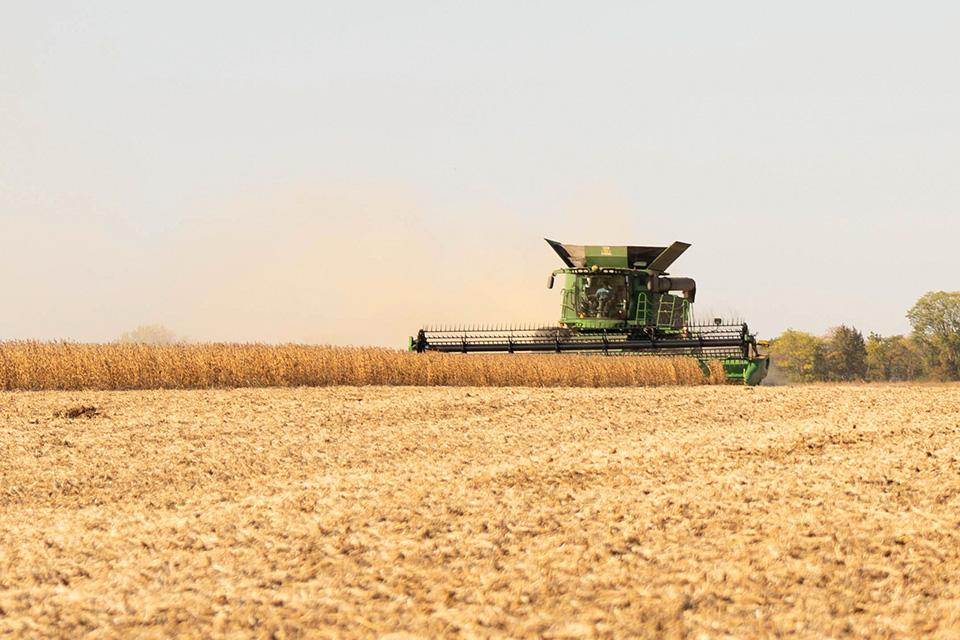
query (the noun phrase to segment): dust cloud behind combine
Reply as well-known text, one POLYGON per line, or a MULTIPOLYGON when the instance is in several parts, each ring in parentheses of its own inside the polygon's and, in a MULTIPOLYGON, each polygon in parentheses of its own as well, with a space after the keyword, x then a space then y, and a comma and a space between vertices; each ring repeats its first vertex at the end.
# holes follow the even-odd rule
MULTIPOLYGON (((16 224, 17 242, 8 237, 4 244, 10 255, 30 265, 27 277, 2 285, 8 306, 17 312, 0 319, 0 337, 7 339, 66 339, 95 342, 112 340, 141 324, 161 324, 189 339, 200 341, 284 342, 405 347, 407 337, 424 324, 460 324, 555 323, 559 309, 559 290, 546 290, 547 273, 561 265, 540 238, 552 235, 570 241, 607 242, 630 234, 626 206, 599 186, 583 189, 555 203, 557 214, 548 228, 533 223, 524 211, 511 211, 483 195, 449 210, 400 183, 332 183, 320 186, 294 180, 193 203, 161 230, 140 230, 108 212, 63 226, 38 218, 16 224), (42 240, 55 259, 44 265, 32 259, 25 247, 42 240), (584 221, 584 209, 601 212, 584 221)), ((57 209, 81 204, 64 202, 50 205, 57 209)))
POLYGON ((409 192, 363 192, 360 187, 326 190, 292 189, 225 206, 218 212, 191 225, 182 250, 190 262, 181 267, 182 323, 203 339, 286 341, 404 347, 408 336, 425 323, 520 321, 550 321, 556 312, 545 287, 544 257, 550 258, 545 246, 537 257, 539 236, 522 231, 511 236, 504 232, 508 225, 503 213, 480 208, 465 215, 473 222, 462 226, 453 221, 440 229, 427 222, 423 213, 428 205, 409 192))

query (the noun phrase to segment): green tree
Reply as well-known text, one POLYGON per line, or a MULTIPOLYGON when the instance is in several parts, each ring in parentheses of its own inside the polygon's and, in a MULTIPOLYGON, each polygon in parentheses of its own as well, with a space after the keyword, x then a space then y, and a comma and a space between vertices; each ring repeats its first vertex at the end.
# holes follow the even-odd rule
POLYGON ((823 341, 818 337, 805 332, 789 329, 771 342, 770 349, 771 359, 788 380, 795 382, 808 382, 823 381, 825 377, 825 357, 823 341))
POLYGON ((155 345, 172 344, 178 341, 176 334, 172 331, 161 325, 139 325, 137 329, 131 332, 124 332, 120 338, 120 342, 127 343, 138 343, 155 345))
POLYGON ((960 292, 940 292, 926 292, 908 312, 907 316, 913 328, 913 338, 923 348, 930 373, 935 378, 951 380, 960 380, 960 292))
POLYGON ((911 381, 922 377, 925 373, 924 358, 921 350, 913 339, 899 335, 885 337, 872 332, 866 341, 866 349, 867 379, 873 381, 911 381))
POLYGON ((825 342, 825 372, 827 379, 838 381, 845 381, 864 380, 867 371, 866 358, 867 354, 863 334, 855 328, 841 325, 828 330, 825 342))

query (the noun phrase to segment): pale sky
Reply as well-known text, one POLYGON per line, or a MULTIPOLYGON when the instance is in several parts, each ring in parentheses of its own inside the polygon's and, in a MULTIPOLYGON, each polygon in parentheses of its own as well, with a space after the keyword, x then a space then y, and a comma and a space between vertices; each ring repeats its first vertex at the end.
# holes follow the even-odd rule
POLYGON ((741 317, 764 339, 791 327, 817 333, 841 323, 885 334, 909 332, 905 313, 926 290, 960 290, 960 4, 949 2, 201 2, 0 2, 0 299, 0 339, 112 340, 142 324, 159 324, 196 340, 280 341, 405 346, 405 338, 427 322, 556 322, 560 289, 546 290, 547 274, 561 263, 541 238, 577 244, 693 245, 670 272, 698 280, 698 314, 741 317))

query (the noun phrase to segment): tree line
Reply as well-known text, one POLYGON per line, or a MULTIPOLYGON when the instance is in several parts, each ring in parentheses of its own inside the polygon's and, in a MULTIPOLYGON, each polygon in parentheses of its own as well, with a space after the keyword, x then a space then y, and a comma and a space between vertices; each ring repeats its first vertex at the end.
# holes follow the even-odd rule
POLYGON ((843 325, 831 328, 824 336, 817 336, 790 328, 770 342, 770 355, 777 368, 789 380, 795 382, 842 381, 905 381, 924 380, 953 381, 960 380, 960 292, 928 292, 922 296, 906 314, 912 328, 911 335, 884 336, 871 332, 866 338, 854 327, 843 325))

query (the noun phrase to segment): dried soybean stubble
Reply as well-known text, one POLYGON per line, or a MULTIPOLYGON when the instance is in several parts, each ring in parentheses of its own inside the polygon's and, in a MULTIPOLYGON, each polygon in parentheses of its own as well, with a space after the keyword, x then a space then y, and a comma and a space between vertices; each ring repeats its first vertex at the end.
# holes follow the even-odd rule
POLYGON ((753 389, 717 386, 644 388, 327 387, 323 388, 1 393, 0 483, 0 635, 124 637, 374 637, 400 633, 416 637, 952 637, 960 598, 960 537, 956 525, 959 489, 958 386, 822 386, 753 389), (111 420, 30 420, 74 406, 104 407, 111 420))

